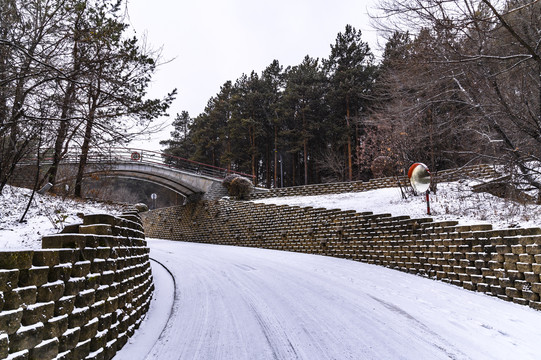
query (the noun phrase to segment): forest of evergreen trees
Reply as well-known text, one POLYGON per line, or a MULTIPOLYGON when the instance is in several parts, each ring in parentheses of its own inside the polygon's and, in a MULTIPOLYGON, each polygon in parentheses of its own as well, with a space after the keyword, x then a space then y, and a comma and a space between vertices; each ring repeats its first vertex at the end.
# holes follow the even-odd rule
POLYGON ((362 40, 362 32, 347 24, 344 32, 339 34, 328 59, 321 60, 306 56, 300 65, 284 68, 276 59, 259 74, 253 71, 248 75, 244 74, 233 82, 228 80, 220 89, 219 93, 209 100, 203 113, 193 119, 186 111, 176 116, 171 140, 161 142, 167 146, 167 153, 254 175, 265 186, 287 186, 334 180, 350 180, 365 177, 369 175, 358 160, 361 149, 358 144, 366 135, 366 125, 369 105, 373 102, 373 88, 379 71, 369 46, 362 40))
POLYGON ((176 116, 171 139, 163 142, 167 153, 251 174, 257 179, 258 185, 269 187, 289 186, 323 182, 365 179, 375 176, 402 174, 413 162, 424 162, 434 171, 480 162, 501 164, 514 174, 513 179, 530 188, 541 189, 539 166, 541 158, 541 3, 530 0, 399 0, 382 0, 380 6, 383 15, 376 19, 387 40, 381 60, 377 62, 361 32, 349 24, 338 34, 327 58, 315 59, 307 55, 299 65, 282 67, 277 59, 259 73, 255 71, 223 84, 216 95, 210 98, 203 113, 193 117, 185 111, 176 116))

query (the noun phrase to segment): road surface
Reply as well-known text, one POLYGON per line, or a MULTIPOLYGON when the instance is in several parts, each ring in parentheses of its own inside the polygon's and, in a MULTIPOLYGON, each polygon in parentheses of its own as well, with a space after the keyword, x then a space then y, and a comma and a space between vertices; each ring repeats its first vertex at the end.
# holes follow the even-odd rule
POLYGON ((336 258, 259 249, 176 242, 149 239, 156 289, 152 307, 139 330, 115 358, 128 360, 217 359, 310 359, 532 359, 541 357, 541 312, 433 280, 380 267, 336 258))

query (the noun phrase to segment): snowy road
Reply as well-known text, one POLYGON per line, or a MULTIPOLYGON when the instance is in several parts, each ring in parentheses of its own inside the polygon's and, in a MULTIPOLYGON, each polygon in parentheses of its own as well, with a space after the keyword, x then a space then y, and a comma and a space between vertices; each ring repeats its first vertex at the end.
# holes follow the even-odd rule
POLYGON ((258 249, 175 242, 150 239, 151 257, 165 266, 174 276, 175 286, 164 268, 154 263, 153 271, 157 286, 155 300, 147 317, 134 337, 114 359, 143 359, 235 359, 455 359, 538 359, 541 353, 541 312, 442 283, 384 268, 336 258, 258 249))

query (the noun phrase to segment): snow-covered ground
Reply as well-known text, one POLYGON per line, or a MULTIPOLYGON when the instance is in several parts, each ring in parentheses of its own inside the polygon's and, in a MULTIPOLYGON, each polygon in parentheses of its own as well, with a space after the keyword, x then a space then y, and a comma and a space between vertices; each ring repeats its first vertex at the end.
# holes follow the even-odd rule
POLYGON ((147 318, 127 345, 115 356, 115 360, 167 360, 200 359, 229 360, 304 359, 308 360, 331 359, 492 359, 538 359, 541 352, 541 312, 479 293, 471 292, 455 286, 378 266, 329 257, 252 248, 245 248, 150 239, 151 257, 158 260, 170 270, 176 282, 171 281, 169 274, 162 269, 154 272, 157 290, 147 318))
MULTIPOLYGON (((461 359, 538 359, 541 352, 541 312, 447 284, 381 267, 336 258, 259 249, 185 243, 149 239, 156 288, 150 310, 136 334, 114 358, 123 360, 188 359, 461 359)), ((46 195, 36 197, 24 224, 18 222, 28 201, 30 191, 8 187, 0 198, 0 250, 22 248, 39 248, 41 235, 58 232, 64 224, 80 221, 76 213, 117 212, 118 208, 46 195)), ((439 184, 438 194, 431 197, 434 219, 459 219, 464 223, 491 223, 498 227, 521 226, 540 226, 540 207, 518 205, 483 194, 471 194, 466 183, 439 184)), ((426 218, 426 206, 422 197, 410 197, 403 201, 397 188, 362 193, 262 200, 267 202, 368 211, 426 218)))
POLYGON ((376 214, 388 213, 394 216, 408 215, 413 218, 431 217, 435 220, 456 220, 465 225, 482 223, 491 224, 496 228, 521 227, 541 227, 541 205, 524 205, 502 199, 486 193, 475 193, 471 191, 471 186, 477 182, 463 181, 462 182, 444 183, 438 184, 437 194, 430 194, 431 216, 427 215, 425 196, 413 196, 409 194, 407 199, 402 199, 400 188, 389 188, 356 193, 346 193, 331 195, 284 197, 257 200, 254 202, 281 205, 283 204, 352 210, 360 212, 370 211, 376 214))
MULTIPOLYGON (((7 186, 0 198, 0 250, 17 249, 36 249, 41 247, 41 236, 59 232, 67 224, 79 222, 78 213, 92 214, 98 212, 105 212, 116 214, 122 210, 119 206, 110 206, 95 202, 81 201, 50 195, 36 195, 23 224, 18 221, 24 212, 30 196, 30 190, 7 186)), ((490 223, 496 228, 521 227, 541 227, 541 205, 523 205, 501 199, 486 193, 473 193, 471 189, 472 181, 459 182, 438 184, 438 192, 430 196, 431 208, 431 217, 436 220, 458 220, 461 224, 490 223)), ((332 208, 337 208, 345 210, 355 210, 361 212, 370 211, 374 213, 389 213, 394 216, 407 215, 413 218, 427 217, 425 197, 408 195, 408 199, 403 199, 399 188, 389 188, 357 193, 347 193, 331 195, 287 197, 263 199, 254 202, 332 208)))
POLYGON ((85 214, 102 213, 117 214, 121 213, 121 207, 108 205, 96 202, 76 200, 47 194, 43 195, 36 194, 25 217, 25 222, 21 223, 19 221, 24 213, 31 195, 31 190, 16 187, 6 186, 0 196, 0 250, 41 249, 41 236, 59 233, 65 225, 81 222, 77 214, 85 214))

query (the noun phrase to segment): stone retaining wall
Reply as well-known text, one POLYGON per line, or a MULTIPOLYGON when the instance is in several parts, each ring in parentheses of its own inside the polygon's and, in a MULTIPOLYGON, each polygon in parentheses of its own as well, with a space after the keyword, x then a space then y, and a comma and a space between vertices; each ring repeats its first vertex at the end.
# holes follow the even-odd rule
MULTIPOLYGON (((28 165, 16 166, 12 175, 9 179, 8 184, 9 185, 31 189, 34 187, 37 167, 36 165, 28 165)), ((40 176, 43 176, 47 168, 40 168, 40 176)))
MULTIPOLYGON (((378 189, 382 188, 397 187, 399 181, 402 186, 410 185, 407 176, 400 177, 392 177, 373 179, 365 182, 361 181, 319 184, 281 188, 277 188, 264 192, 257 192, 251 195, 251 199, 257 199, 273 197, 294 196, 306 196, 343 193, 348 192, 359 192, 378 189)), ((473 165, 457 169, 447 170, 441 171, 434 175, 436 182, 450 182, 465 178, 472 178, 481 179, 498 177, 499 175, 491 165, 473 165)))
POLYGON ((143 214, 143 223, 149 237, 183 241, 264 248, 340 257, 383 266, 444 281, 541 310, 541 232, 540 228, 495 230, 489 225, 458 226, 455 221, 435 222, 428 218, 412 219, 406 216, 393 217, 389 214, 377 214, 306 207, 282 206, 222 200, 156 210, 143 214))
POLYGON ((154 287, 150 268, 149 253, 139 215, 134 212, 118 217, 107 215, 95 215, 85 216, 82 224, 66 227, 65 233, 43 237, 42 250, 9 252, 0 252, 0 359, 74 359, 111 359, 138 327, 148 309, 154 287))

